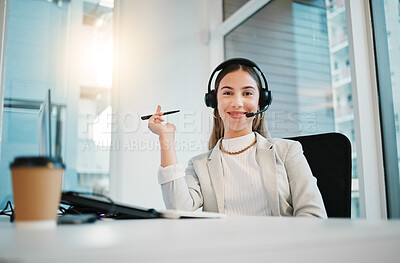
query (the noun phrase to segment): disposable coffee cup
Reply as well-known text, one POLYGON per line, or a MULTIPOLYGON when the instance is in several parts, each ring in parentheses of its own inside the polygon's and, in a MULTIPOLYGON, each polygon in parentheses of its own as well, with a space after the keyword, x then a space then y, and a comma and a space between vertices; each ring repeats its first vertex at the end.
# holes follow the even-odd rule
POLYGON ((44 157, 17 157, 10 165, 12 176, 12 180, 14 200, 14 215, 17 226, 24 227, 55 227, 57 222, 57 212, 61 197, 61 193, 62 179, 65 166, 60 159, 44 157))

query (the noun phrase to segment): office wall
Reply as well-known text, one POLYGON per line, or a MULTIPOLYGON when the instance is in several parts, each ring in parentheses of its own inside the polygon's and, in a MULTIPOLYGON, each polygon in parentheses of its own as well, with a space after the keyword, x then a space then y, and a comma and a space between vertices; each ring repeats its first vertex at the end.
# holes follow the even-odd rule
POLYGON ((155 0, 139 1, 121 0, 116 4, 117 28, 115 42, 117 55, 114 79, 114 112, 116 117, 113 129, 113 142, 116 148, 112 149, 111 176, 111 195, 118 200, 127 203, 164 209, 160 188, 157 179, 157 173, 160 163, 160 153, 158 145, 158 137, 148 130, 146 121, 139 120, 138 115, 154 113, 158 103, 164 110, 180 109, 181 113, 165 118, 177 126, 176 139, 177 153, 179 161, 186 165, 190 157, 206 151, 207 142, 210 128, 208 124, 211 120, 211 110, 206 108, 203 100, 210 71, 209 64, 209 46, 207 37, 208 23, 208 1, 198 0, 194 1, 180 0, 159 1, 155 0))

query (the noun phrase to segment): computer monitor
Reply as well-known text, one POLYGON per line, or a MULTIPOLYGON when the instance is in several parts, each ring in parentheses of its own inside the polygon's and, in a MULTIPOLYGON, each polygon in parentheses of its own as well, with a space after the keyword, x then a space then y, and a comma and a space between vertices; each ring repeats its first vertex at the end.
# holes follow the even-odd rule
POLYGON ((46 94, 45 99, 39 111, 39 155, 42 156, 52 157, 51 148, 52 150, 51 139, 51 93, 50 89, 49 89, 46 94))

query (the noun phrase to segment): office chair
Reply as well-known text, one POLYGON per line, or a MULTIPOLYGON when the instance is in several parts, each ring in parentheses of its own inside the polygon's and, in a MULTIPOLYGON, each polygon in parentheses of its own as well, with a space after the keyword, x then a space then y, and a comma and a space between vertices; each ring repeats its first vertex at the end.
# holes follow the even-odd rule
POLYGON ((352 168, 351 145, 349 140, 345 135, 338 133, 321 134, 288 138, 287 139, 298 141, 302 144, 304 154, 309 164, 313 174, 317 179, 317 184, 321 193, 328 217, 334 217, 351 218, 351 188, 352 168))

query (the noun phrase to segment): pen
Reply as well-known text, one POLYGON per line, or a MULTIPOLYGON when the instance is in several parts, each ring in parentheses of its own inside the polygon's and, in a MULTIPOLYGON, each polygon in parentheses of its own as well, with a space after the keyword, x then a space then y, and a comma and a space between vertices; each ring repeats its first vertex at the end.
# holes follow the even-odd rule
MULTIPOLYGON (((174 110, 172 111, 164 112, 162 116, 171 114, 176 113, 181 111, 179 110, 174 110)), ((146 120, 150 118, 153 114, 150 115, 142 116, 141 117, 142 120, 146 120)))

